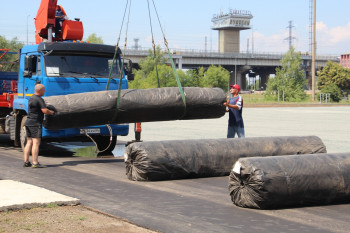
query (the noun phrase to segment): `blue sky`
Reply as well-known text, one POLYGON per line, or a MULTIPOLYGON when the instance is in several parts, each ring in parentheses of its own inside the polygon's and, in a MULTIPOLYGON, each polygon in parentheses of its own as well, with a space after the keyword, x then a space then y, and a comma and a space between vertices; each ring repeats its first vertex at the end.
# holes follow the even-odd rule
MULTIPOLYGON (((211 19, 213 15, 233 9, 251 11, 254 17, 251 21, 253 29, 241 31, 241 51, 251 50, 254 42, 254 52, 269 53, 285 53, 288 49, 288 28, 289 21, 293 21, 293 44, 297 51, 309 52, 309 0, 296 0, 292 1, 280 0, 247 0, 243 1, 231 0, 178 0, 174 1, 164 0, 154 0, 170 48, 175 49, 184 49, 205 50, 205 38, 207 38, 207 50, 218 50, 218 32, 211 30, 212 23, 211 19)), ((116 44, 120 28, 126 0, 58 0, 58 3, 64 7, 69 18, 80 18, 84 25, 84 39, 94 32, 107 44, 116 44)), ((350 0, 317 0, 317 53, 321 55, 337 55, 350 52, 350 18, 349 14, 350 0)), ((34 24, 33 19, 36 15, 41 0, 2 0, 2 7, 0 15, 0 34, 8 39, 16 37, 22 42, 27 42, 27 21, 29 43, 34 43, 34 24)), ((143 47, 151 47, 150 30, 147 4, 147 0, 132 0, 130 20, 128 35, 128 46, 134 46, 134 38, 139 38, 139 45, 143 47)), ((152 8, 152 18, 155 41, 163 47, 163 38, 155 15, 152 8)), ((122 34, 123 45, 125 34, 125 27, 122 34)))

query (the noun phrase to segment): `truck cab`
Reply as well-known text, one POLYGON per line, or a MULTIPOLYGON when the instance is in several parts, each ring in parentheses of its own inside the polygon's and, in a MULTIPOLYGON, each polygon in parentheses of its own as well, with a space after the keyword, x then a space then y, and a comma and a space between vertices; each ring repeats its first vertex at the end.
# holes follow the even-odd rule
MULTIPOLYGON (((18 90, 13 103, 13 115, 10 130, 10 136, 17 146, 24 146, 26 142, 26 138, 24 124, 28 110, 28 100, 34 93, 34 86, 38 83, 44 84, 46 91, 45 96, 63 96, 69 94, 88 92, 101 91, 106 90, 107 83, 109 83, 109 90, 114 90, 118 89, 120 79, 122 89, 128 89, 128 81, 125 74, 129 74, 127 78, 132 79, 131 69, 124 69, 121 58, 121 52, 119 48, 116 52, 115 62, 113 62, 116 46, 75 42, 41 42, 40 44, 25 46, 20 50, 20 61, 17 86, 18 90)), ((122 125, 108 125, 79 128, 73 128, 58 130, 48 130, 43 127, 42 136, 43 140, 50 141, 68 141, 77 140, 84 141, 88 139, 87 134, 93 138, 97 144, 99 150, 103 150, 109 145, 108 151, 112 151, 116 143, 116 139, 117 135, 127 136, 129 132, 129 124, 122 125)))

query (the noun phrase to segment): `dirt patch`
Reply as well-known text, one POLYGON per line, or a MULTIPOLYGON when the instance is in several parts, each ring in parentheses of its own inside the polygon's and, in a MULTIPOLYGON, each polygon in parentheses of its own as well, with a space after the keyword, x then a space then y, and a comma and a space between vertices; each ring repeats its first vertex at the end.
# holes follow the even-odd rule
POLYGON ((48 232, 52 233, 71 232, 83 233, 94 232, 126 232, 147 233, 156 232, 132 224, 125 220, 79 205, 77 206, 53 206, 42 208, 37 208, 14 211, 0 212, 0 233, 15 232, 48 232))

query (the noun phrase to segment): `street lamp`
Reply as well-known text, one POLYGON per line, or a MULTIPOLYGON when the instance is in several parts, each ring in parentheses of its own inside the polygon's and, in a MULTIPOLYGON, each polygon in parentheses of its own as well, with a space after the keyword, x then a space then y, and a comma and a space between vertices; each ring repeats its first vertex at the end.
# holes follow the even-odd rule
POLYGON ((312 32, 312 65, 311 69, 312 77, 312 101, 315 101, 315 66, 316 48, 316 0, 313 0, 313 15, 312 32))
POLYGON ((237 84, 237 58, 235 58, 235 84, 237 84))
POLYGON ((27 39, 26 43, 28 46, 28 19, 30 16, 31 15, 27 15, 27 39))

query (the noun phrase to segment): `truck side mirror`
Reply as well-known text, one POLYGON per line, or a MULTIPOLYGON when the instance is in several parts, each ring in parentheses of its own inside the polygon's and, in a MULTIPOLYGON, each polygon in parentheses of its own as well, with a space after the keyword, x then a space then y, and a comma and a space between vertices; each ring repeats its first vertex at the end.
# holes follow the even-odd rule
POLYGON ((134 79, 134 74, 130 73, 127 75, 129 81, 135 80, 134 79))
POLYGON ((124 69, 125 73, 127 76, 129 81, 134 80, 134 74, 132 72, 132 66, 133 64, 131 60, 129 60, 126 66, 124 63, 124 69))
POLYGON ((23 75, 25 77, 31 77, 33 72, 36 72, 37 61, 37 57, 33 55, 28 55, 26 56, 25 57, 25 63, 23 75))

